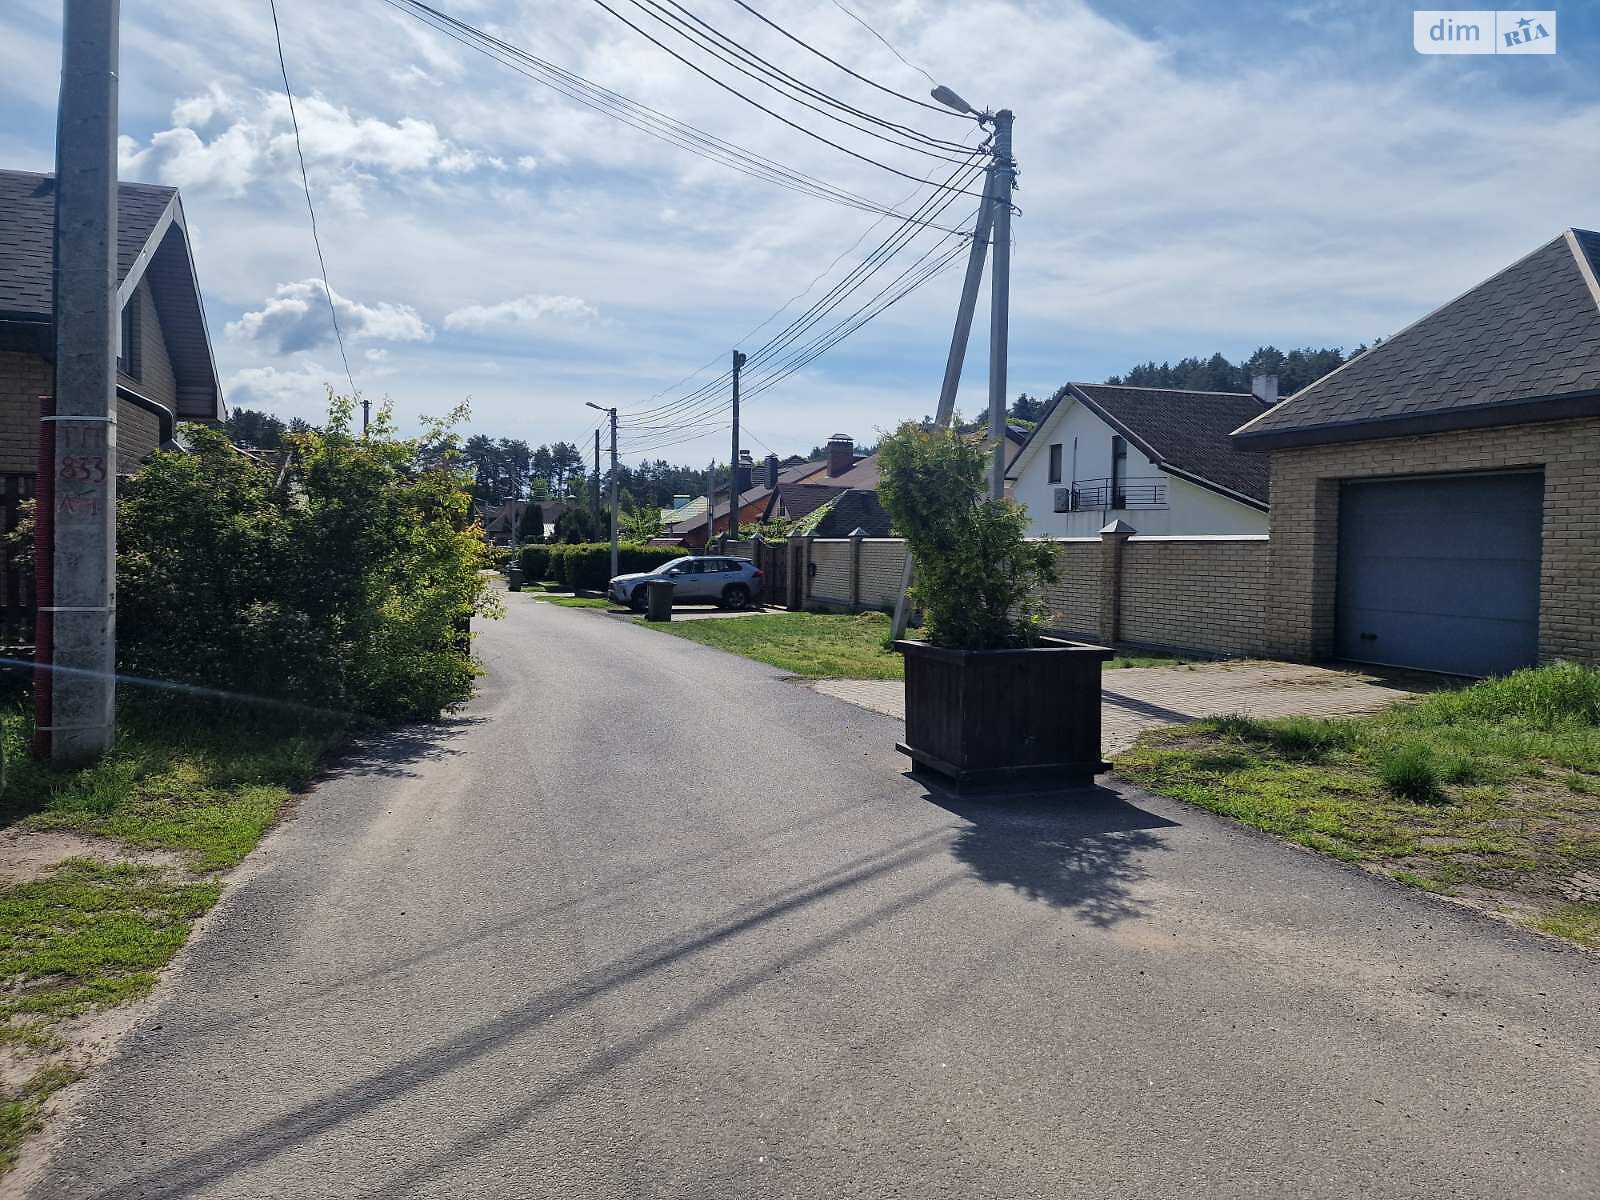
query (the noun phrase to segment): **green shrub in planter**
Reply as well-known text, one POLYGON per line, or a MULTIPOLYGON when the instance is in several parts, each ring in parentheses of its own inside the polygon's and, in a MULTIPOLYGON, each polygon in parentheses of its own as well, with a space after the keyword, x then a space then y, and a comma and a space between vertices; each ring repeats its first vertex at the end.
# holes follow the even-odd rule
POLYGON ((990 458, 981 437, 908 421, 881 444, 879 497, 899 534, 905 537, 916 564, 916 580, 911 595, 923 612, 927 642, 938 647, 972 651, 1024 648, 1038 644, 1043 622, 1041 585, 1054 579, 1053 558, 1047 545, 1026 541, 1026 509, 1011 500, 990 500, 984 494, 990 458))

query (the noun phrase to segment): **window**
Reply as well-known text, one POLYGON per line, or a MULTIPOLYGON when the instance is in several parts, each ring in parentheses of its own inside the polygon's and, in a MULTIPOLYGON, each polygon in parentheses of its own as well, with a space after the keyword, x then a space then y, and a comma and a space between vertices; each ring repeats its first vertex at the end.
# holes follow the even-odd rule
POLYGON ((1124 499, 1124 489, 1126 469, 1127 447, 1125 439, 1119 435, 1112 438, 1112 456, 1110 488, 1111 494, 1111 508, 1122 509, 1126 507, 1124 499))
POLYGON ((121 309, 120 347, 117 362, 117 370, 130 378, 139 379, 140 373, 138 297, 136 293, 121 309))
POLYGON ((1058 443, 1049 445, 1049 475, 1048 482, 1053 484, 1062 482, 1062 455, 1063 445, 1058 443))

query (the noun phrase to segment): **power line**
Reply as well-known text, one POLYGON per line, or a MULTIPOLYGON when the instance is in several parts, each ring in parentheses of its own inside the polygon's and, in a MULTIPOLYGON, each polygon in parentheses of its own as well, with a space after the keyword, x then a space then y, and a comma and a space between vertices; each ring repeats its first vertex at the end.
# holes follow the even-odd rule
MULTIPOLYGON (((860 74, 787 30, 742 0, 733 0, 742 8, 796 44, 856 79, 883 92, 947 117, 967 119, 965 114, 957 113, 941 105, 929 103, 925 100, 907 95, 860 74)), ((925 71, 908 63, 921 73, 937 86, 937 81, 925 71)), ((891 44, 890 49, 902 62, 906 61, 891 44)), ((864 25, 860 18, 840 6, 842 10, 864 25)), ((869 31, 882 38, 868 25, 869 31)))
MULTIPOLYGON (((805 312, 748 357, 752 369, 793 343, 885 267, 898 251, 908 245, 919 231, 902 225, 893 232, 805 312)), ((669 416, 677 417, 680 423, 703 417, 727 407, 728 402, 712 396, 731 375, 726 374, 666 405, 636 415, 662 420, 669 416)), ((956 198, 953 193, 944 197, 935 214, 943 212, 956 198)), ((937 192, 917 208, 919 212, 929 204, 939 199, 937 192)), ((965 235, 953 233, 940 240, 941 243, 965 235)))
MULTIPOLYGON (((353 400, 358 391, 351 370, 332 292, 320 239, 304 155, 292 89, 289 81, 275 0, 269 1, 278 58, 292 123, 297 154, 310 221, 310 228, 325 294, 339 351, 351 390, 353 400)), ((363 433, 365 433, 366 418, 363 414, 363 433)))
MULTIPOLYGON (((781 340, 790 335, 796 336, 818 320, 847 295, 878 270, 921 231, 907 222, 903 222, 896 229, 843 277, 821 298, 751 357, 754 366, 781 340)), ((660 417, 689 405, 731 379, 731 371, 725 373, 685 396, 654 408, 635 413, 635 417, 649 416, 660 417)), ((912 212, 914 217, 929 211, 935 218, 951 205, 957 195, 941 185, 912 212), (929 209, 942 195, 944 201, 935 209, 929 209)), ((959 167, 945 183, 953 182, 963 171, 959 167)), ((960 236, 959 231, 951 230, 950 235, 960 236)), ((974 158, 983 151, 974 150, 974 158)))
POLYGON ((959 143, 929 135, 912 127, 883 118, 859 108, 805 82, 721 32, 675 0, 627 0, 634 6, 726 64, 774 91, 832 120, 900 147, 914 150, 937 157, 948 157, 946 151, 965 149, 959 143), (865 128, 823 110, 784 89, 798 90, 804 95, 921 144, 912 145, 865 128), (667 6, 685 15, 680 17, 667 13, 667 6), (726 57, 732 53, 740 62, 726 57), (690 22, 705 32, 692 28, 690 22))
POLYGON ((585 107, 675 147, 752 177, 814 198, 881 215, 904 216, 879 203, 734 144, 591 81, 434 8, 420 0, 382 0, 386 4, 475 51, 585 107))
MULTIPOLYGON (((857 238, 851 245, 841 252, 806 285, 755 326, 733 340, 736 345, 746 342, 757 333, 775 320, 793 304, 811 292, 844 258, 855 250, 887 217, 887 213, 878 216, 857 238)), ((697 377, 716 364, 725 360, 725 353, 719 352, 716 356, 674 383, 650 395, 644 408, 630 412, 624 411, 621 415, 625 417, 646 416, 657 410, 648 407, 653 401, 697 377)), ((914 189, 894 204, 897 208, 907 204, 915 196, 918 189, 914 189)), ((923 183, 931 183, 932 174, 923 178, 923 183)), ((985 147, 973 148, 973 154, 981 152, 985 147)), ((731 378, 731 372, 726 372, 724 378, 731 378)))
POLYGON ((939 86, 938 81, 926 70, 908 59, 876 29, 863 18, 838 0, 831 0, 834 6, 859 24, 881 43, 905 65, 919 72, 935 87, 939 86))
MULTIPOLYGON (((745 94, 688 59, 634 23, 603 0, 591 1, 666 53, 717 86, 791 128, 848 156, 903 178, 917 180, 915 176, 846 147, 788 118, 745 94)), ((983 198, 977 193, 965 193, 979 199, 983 198)))

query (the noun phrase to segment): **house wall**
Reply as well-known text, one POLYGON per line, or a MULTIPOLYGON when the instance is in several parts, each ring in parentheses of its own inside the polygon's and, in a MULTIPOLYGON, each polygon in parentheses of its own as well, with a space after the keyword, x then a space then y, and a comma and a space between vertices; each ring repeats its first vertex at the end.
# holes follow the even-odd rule
POLYGON ((51 363, 39 355, 4 350, 0 355, 0 473, 32 475, 35 470, 39 433, 39 396, 53 391, 53 368, 51 363))
POLYGON ((1074 480, 1108 479, 1112 469, 1111 440, 1116 432, 1088 407, 1074 401, 1053 416, 1049 427, 1042 430, 1019 464, 1018 478, 1011 484, 1011 495, 1028 509, 1030 537, 1093 537, 1109 522, 1121 518, 1146 535, 1198 534, 1261 534, 1267 531, 1266 513, 1164 472, 1132 444, 1127 447, 1126 478, 1133 481, 1162 480, 1166 485, 1166 505, 1162 508, 1119 510, 1101 508, 1071 513, 1054 513, 1054 489, 1071 485, 1074 480), (1049 482, 1049 446, 1056 443, 1062 444, 1062 478, 1060 484, 1049 482), (1077 443, 1076 468, 1074 464, 1074 438, 1077 443))
POLYGON ((160 447, 160 421, 156 415, 119 396, 117 414, 117 468, 119 474, 131 474, 160 447))
POLYGON ((138 284, 128 303, 139 306, 137 323, 140 346, 138 361, 139 374, 137 378, 118 373, 118 384, 130 387, 176 413, 177 409, 177 384, 159 315, 147 278, 138 284))
POLYGON ((1538 654, 1542 662, 1564 658, 1600 663, 1600 417, 1282 450, 1272 452, 1272 517, 1268 585, 1275 601, 1267 615, 1268 652, 1281 657, 1318 658, 1333 654, 1337 574, 1339 483, 1346 479, 1535 467, 1544 468, 1544 497, 1538 654))

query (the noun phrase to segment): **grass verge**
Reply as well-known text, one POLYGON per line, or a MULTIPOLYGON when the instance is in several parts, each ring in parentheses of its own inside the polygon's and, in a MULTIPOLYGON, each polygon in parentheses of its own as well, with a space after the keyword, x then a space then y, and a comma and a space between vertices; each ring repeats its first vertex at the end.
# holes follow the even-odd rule
MULTIPOLYGON (((723 621, 703 621, 649 625, 658 630, 760 661, 803 678, 904 679, 903 657, 885 647, 892 621, 882 613, 841 614, 776 612, 723 621)), ((1104 664, 1105 669, 1187 665, 1196 660, 1160 654, 1146 654, 1118 657, 1104 664)))
POLYGON ((30 830, 80 834, 96 856, 66 859, 39 875, 0 889, 0 1052, 8 1084, 0 1085, 0 1175, 13 1166, 24 1140, 41 1126, 51 1095, 77 1077, 84 1065, 61 1024, 69 1019, 145 996, 199 918, 220 896, 219 872, 239 863, 275 822, 294 791, 302 788, 339 731, 317 733, 250 721, 213 709, 201 713, 123 705, 115 748, 97 765, 77 772, 60 772, 30 760, 31 716, 19 705, 0 712, 0 824, 20 829, 23 849, 30 830), (177 863, 109 861, 119 845, 173 853, 177 863))
POLYGON ((533 600, 570 608, 590 608, 605 609, 613 607, 610 601, 602 597, 594 597, 550 594, 543 592, 537 592, 533 594, 533 600))
POLYGON ((1566 664, 1526 671, 1407 703, 1373 716, 1343 719, 1222 717, 1148 734, 1117 765, 1120 773, 1150 790, 1174 796, 1346 861, 1367 864, 1409 885, 1466 900, 1476 906, 1585 945, 1600 944, 1600 898, 1588 894, 1600 869, 1600 671, 1566 664))

